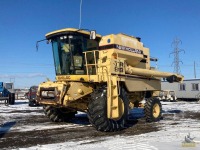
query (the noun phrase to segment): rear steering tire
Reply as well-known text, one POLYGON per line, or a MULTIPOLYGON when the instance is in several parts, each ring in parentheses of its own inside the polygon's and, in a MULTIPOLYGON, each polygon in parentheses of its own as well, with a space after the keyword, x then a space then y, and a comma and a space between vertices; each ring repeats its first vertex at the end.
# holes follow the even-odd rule
POLYGON ((91 100, 88 106, 88 117, 91 124, 99 131, 104 131, 109 132, 121 130, 126 127, 125 126, 126 122, 128 113, 128 105, 129 105, 125 89, 123 88, 120 89, 120 96, 118 96, 122 99, 124 108, 123 114, 121 118, 117 120, 115 120, 107 118, 107 93, 106 88, 101 88, 94 92, 91 97, 91 100))
POLYGON ((160 120, 161 119, 162 111, 162 106, 159 99, 155 98, 150 98, 146 100, 145 106, 144 108, 146 120, 148 122, 155 122, 160 120))
POLYGON ((51 121, 54 122, 64 122, 68 121, 73 118, 75 117, 76 112, 69 112, 67 108, 58 108, 51 106, 43 106, 44 112, 47 117, 50 118, 51 121))

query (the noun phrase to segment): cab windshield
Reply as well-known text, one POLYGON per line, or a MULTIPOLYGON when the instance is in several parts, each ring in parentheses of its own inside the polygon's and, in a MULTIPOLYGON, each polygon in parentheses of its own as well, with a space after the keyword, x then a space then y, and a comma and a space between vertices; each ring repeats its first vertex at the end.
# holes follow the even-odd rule
POLYGON ((71 35, 64 35, 55 37, 51 39, 52 43, 54 58, 55 67, 56 75, 68 75, 77 74, 82 75, 87 74, 85 63, 85 55, 83 52, 95 50, 98 50, 98 41, 94 40, 90 40, 89 37, 86 37, 82 35, 75 35, 69 34, 71 35))

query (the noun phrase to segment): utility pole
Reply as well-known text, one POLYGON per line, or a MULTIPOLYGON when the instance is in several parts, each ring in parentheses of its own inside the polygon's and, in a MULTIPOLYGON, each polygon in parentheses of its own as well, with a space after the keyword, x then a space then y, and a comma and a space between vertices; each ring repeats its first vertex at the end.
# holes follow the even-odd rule
POLYGON ((179 57, 179 53, 183 51, 185 54, 185 51, 184 50, 179 48, 179 44, 182 44, 182 41, 176 37, 173 41, 172 44, 172 45, 174 48, 173 52, 170 53, 170 55, 173 54, 174 56, 174 60, 172 64, 173 65, 174 63, 174 73, 181 74, 180 65, 180 63, 184 64, 182 63, 184 62, 180 61, 179 57))
POLYGON ((196 80, 196 64, 194 60, 194 77, 196 80))
POLYGON ((15 81, 15 77, 11 77, 10 80, 11 83, 14 83, 15 81))

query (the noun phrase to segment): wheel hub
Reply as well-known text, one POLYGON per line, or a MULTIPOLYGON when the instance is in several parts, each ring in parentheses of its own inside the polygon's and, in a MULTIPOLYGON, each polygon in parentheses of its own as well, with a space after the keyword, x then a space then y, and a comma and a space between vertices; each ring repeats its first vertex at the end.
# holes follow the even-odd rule
POLYGON ((123 100, 119 97, 118 99, 119 99, 118 103, 119 102, 118 106, 119 108, 119 116, 116 120, 115 118, 116 121, 120 119, 121 119, 124 114, 124 104, 123 100))
POLYGON ((153 109, 153 114, 154 118, 157 118, 160 114, 160 106, 158 104, 154 104, 153 109))

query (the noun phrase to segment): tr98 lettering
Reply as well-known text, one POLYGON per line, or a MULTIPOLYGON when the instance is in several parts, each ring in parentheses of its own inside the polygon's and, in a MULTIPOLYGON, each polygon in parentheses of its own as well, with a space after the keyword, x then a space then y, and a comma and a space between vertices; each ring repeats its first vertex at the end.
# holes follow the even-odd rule
POLYGON ((115 72, 123 72, 123 68, 119 68, 115 67, 115 72))
POLYGON ((123 62, 119 62, 115 61, 114 66, 115 64, 114 71, 117 72, 123 72, 124 70, 124 63, 123 62))

